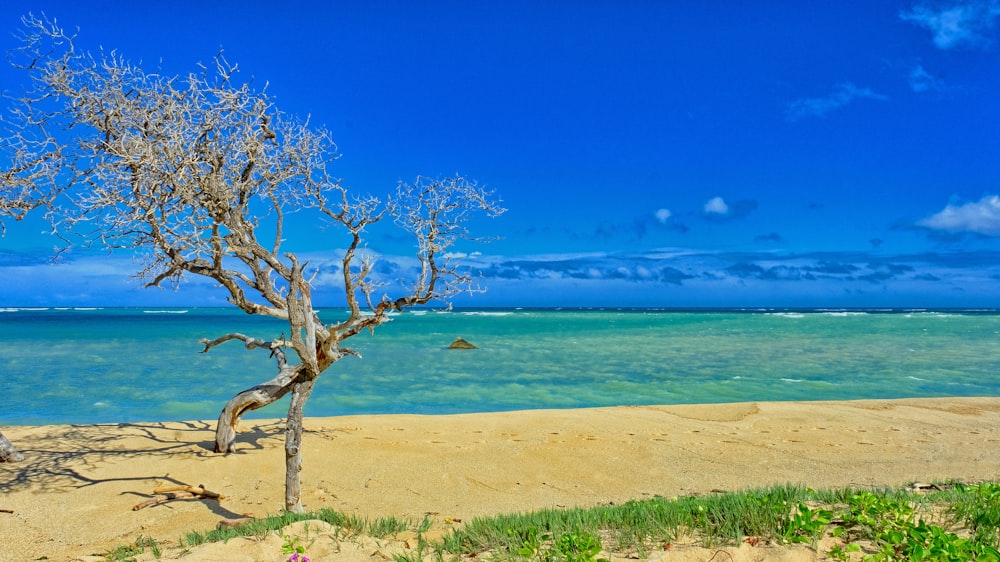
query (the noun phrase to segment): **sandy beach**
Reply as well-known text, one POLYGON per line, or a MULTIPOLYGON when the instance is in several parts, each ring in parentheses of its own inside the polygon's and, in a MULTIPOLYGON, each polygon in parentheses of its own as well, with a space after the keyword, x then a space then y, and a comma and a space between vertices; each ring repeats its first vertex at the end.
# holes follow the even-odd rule
MULTIPOLYGON (((420 519, 429 513, 440 533, 475 516, 559 506, 585 506, 660 495, 670 497, 789 483, 820 487, 877 487, 949 479, 972 481, 1000 479, 1000 398, 831 402, 771 403, 554 410, 439 416, 390 415, 308 418, 304 442, 303 499, 306 509, 330 508, 364 516, 396 515, 420 519)), ((175 544, 187 531, 213 529, 221 518, 275 514, 282 507, 284 478, 283 427, 281 420, 247 420, 242 425, 237 452, 227 456, 212 453, 213 422, 67 426, 5 427, 2 432, 28 457, 23 463, 0 465, 0 561, 73 560, 100 554, 143 535, 175 544), (224 496, 222 500, 203 499, 178 500, 137 510, 132 507, 150 498, 158 486, 201 485, 224 496)), ((253 549, 250 540, 202 547, 185 560, 283 560, 279 548, 253 549)), ((312 559, 349 559, 348 548, 312 559)), ((355 559, 381 559, 376 552, 354 552, 355 559)), ((740 559, 778 559, 775 550, 767 558, 736 552, 740 559)))

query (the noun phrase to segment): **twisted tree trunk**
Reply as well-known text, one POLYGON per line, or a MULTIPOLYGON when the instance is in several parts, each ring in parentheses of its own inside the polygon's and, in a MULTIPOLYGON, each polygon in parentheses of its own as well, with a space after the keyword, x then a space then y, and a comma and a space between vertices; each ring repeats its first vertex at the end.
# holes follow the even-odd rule
POLYGON ((292 393, 288 411, 285 436, 286 478, 285 511, 302 513, 300 473, 302 469, 302 460, 303 408, 313 390, 315 379, 302 376, 308 370, 303 364, 283 366, 275 377, 268 382, 258 385, 239 393, 228 402, 220 414, 216 431, 215 452, 229 453, 233 451, 239 422, 244 414, 271 404, 290 392, 292 393))
POLYGON ((292 394, 288 412, 285 449, 286 463, 286 481, 285 510, 291 512, 302 514, 300 473, 302 469, 301 449, 303 428, 303 407, 311 394, 316 379, 308 379, 301 382, 294 383, 292 387, 292 394))
POLYGON ((229 400, 220 414, 217 425, 215 443, 215 453, 229 453, 233 451, 236 438, 237 428, 242 417, 246 413, 266 406, 280 399, 290 391, 302 369, 301 365, 289 365, 281 368, 276 376, 271 380, 241 392, 229 400))
POLYGON ((16 449, 10 441, 0 432, 0 462, 20 462, 24 460, 24 455, 18 451, 16 449))

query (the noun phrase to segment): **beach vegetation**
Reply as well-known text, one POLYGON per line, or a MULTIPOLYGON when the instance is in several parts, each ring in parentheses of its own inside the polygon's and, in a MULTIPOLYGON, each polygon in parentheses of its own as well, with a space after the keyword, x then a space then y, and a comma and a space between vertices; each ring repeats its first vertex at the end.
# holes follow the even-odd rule
MULTIPOLYGON (((299 537, 291 537, 287 535, 283 535, 282 553, 289 556, 289 561, 294 557, 297 562, 305 554, 305 547, 300 542, 299 537)), ((307 557, 305 561, 309 561, 307 557)))
POLYGON ((206 278, 230 304, 249 314, 276 319, 286 324, 280 337, 262 337, 233 332, 202 340, 203 353, 233 341, 275 363, 276 375, 237 394, 222 409, 216 427, 215 452, 232 453, 243 415, 290 395, 286 421, 284 510, 301 512, 303 410, 320 375, 342 358, 360 355, 344 343, 358 333, 373 332, 399 311, 480 291, 477 274, 460 263, 463 243, 488 241, 471 235, 470 223, 476 216, 494 217, 504 212, 492 192, 461 176, 402 182, 385 198, 348 190, 332 170, 338 154, 327 129, 279 111, 265 89, 240 79, 237 66, 221 53, 186 76, 171 76, 155 68, 148 71, 113 50, 92 54, 78 49, 75 36, 48 18, 23 17, 22 44, 7 57, 28 83, 23 93, 8 92, 8 113, 1 122, 0 151, 6 158, 0 170, 0 217, 19 219, 36 210, 48 219, 61 247, 95 247, 132 254, 136 261, 135 277, 147 287, 181 287, 190 278, 206 278), (410 264, 383 263, 365 238, 378 225, 395 226, 414 247, 410 264), (333 289, 327 301, 343 300, 347 314, 327 321, 313 307, 318 278, 333 289), (296 248, 339 248, 302 257, 296 248), (297 232, 306 240, 287 239, 297 232))
POLYGON ((553 540, 552 535, 545 533, 540 534, 533 526, 527 530, 527 535, 521 548, 517 549, 517 553, 520 557, 548 562, 608 562, 607 559, 598 557, 602 550, 600 539, 596 536, 587 532, 577 533, 569 533, 561 535, 558 540, 553 540))
POLYGON ((114 562, 124 562, 134 560, 136 556, 149 552, 158 560, 162 555, 162 550, 160 544, 154 539, 150 537, 139 535, 135 541, 127 545, 120 546, 110 551, 104 555, 107 560, 114 562))
MULTIPOLYGON (((425 537, 434 523, 428 516, 418 521, 391 517, 368 520, 327 509, 308 514, 285 513, 251 522, 236 528, 189 534, 184 546, 188 548, 210 541, 227 540, 232 537, 278 533, 295 521, 317 518, 341 529, 343 539, 365 535, 388 540, 404 532, 416 533, 417 540, 394 557, 400 562, 484 559, 497 560, 534 560, 542 562, 596 562, 614 557, 645 558, 674 549, 697 547, 720 549, 745 545, 762 548, 807 547, 830 559, 874 562, 895 560, 1000 561, 1000 539, 996 517, 1000 516, 1000 485, 995 483, 963 484, 949 482, 925 491, 907 488, 872 490, 845 489, 817 490, 795 486, 778 486, 762 489, 667 499, 658 497, 590 507, 550 509, 473 518, 430 540, 425 537)), ((285 536, 286 545, 298 545, 285 536)))
POLYGON ((993 517, 1000 513, 996 493, 1000 487, 990 482, 973 486, 949 486, 928 494, 904 490, 859 491, 850 489, 818 491, 792 486, 673 499, 655 498, 593 508, 552 510, 476 519, 443 538, 435 547, 451 555, 472 556, 487 552, 504 559, 567 559, 551 556, 552 545, 574 544, 574 537, 585 535, 603 540, 603 552, 643 557, 684 544, 697 544, 706 547, 737 546, 744 543, 775 546, 805 543, 818 550, 823 543, 824 554, 836 560, 1000 560, 1000 543, 993 517))
MULTIPOLYGON (((337 528, 339 533, 345 537, 364 535, 379 539, 393 536, 405 530, 427 528, 426 521, 416 522, 392 516, 385 517, 367 518, 352 514, 346 514, 327 508, 317 511, 301 513, 287 511, 262 518, 250 520, 238 526, 217 528, 203 533, 195 531, 188 533, 184 539, 184 543, 188 548, 211 542, 227 541, 233 538, 252 536, 263 537, 274 531, 279 531, 296 522, 319 520, 337 528)), ((283 537, 286 545, 292 546, 291 554, 299 542, 292 537, 283 537)))
POLYGON ((1000 548, 1000 483, 992 482, 985 482, 973 485, 955 484, 956 498, 952 501, 949 513, 954 519, 964 522, 971 532, 975 542, 993 545, 1000 548))

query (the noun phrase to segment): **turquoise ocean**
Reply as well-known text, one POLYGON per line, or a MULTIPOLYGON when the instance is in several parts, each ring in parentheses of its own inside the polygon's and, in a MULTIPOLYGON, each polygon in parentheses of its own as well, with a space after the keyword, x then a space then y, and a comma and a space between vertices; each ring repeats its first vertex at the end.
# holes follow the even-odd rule
MULTIPOLYGON (((421 310, 399 314, 373 334, 363 333, 345 342, 363 356, 343 359, 322 375, 306 408, 306 416, 397 413, 438 414, 554 408, 761 401, 880 399, 917 397, 1000 396, 1000 311, 861 310, 489 310, 421 310), (476 350, 447 350, 447 345, 458 336, 478 345, 476 350)), ((75 309, 0 308, 0 425, 71 424, 215 419, 225 402, 236 393, 271 378, 276 371, 267 351, 248 351, 235 341, 203 354, 199 340, 234 331, 270 339, 285 331, 283 323, 221 308, 152 309, 130 308, 75 309)), ((286 398, 247 417, 284 417, 286 398)), ((323 309, 320 316, 329 323, 345 316, 343 309, 323 309)))

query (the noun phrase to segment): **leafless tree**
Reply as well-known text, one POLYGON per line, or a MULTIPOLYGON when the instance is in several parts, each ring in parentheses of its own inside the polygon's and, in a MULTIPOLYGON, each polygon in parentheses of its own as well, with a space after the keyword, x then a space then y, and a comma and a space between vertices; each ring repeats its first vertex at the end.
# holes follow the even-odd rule
POLYGON ((247 313, 287 320, 289 336, 268 340, 234 332, 203 342, 205 352, 230 340, 267 353, 277 361, 278 375, 231 398, 219 416, 215 451, 232 452, 241 416, 291 394, 286 431, 286 511, 301 511, 300 484, 303 408, 318 376, 339 359, 357 353, 342 344, 347 338, 385 323, 392 312, 480 289, 471 273, 449 259, 456 242, 474 239, 467 228, 474 213, 496 216, 504 211, 490 193, 462 177, 433 180, 421 177, 411 184, 402 182, 385 202, 369 196, 354 198, 328 170, 336 152, 327 130, 279 113, 266 93, 236 80, 237 67, 218 54, 211 65, 182 78, 146 72, 114 52, 93 55, 76 49, 75 38, 50 20, 26 17, 21 47, 11 53, 11 62, 30 76, 30 86, 13 102, 3 147, 10 156, 10 168, 0 173, 0 212, 18 218, 32 208, 44 208, 59 235, 141 254, 145 259, 135 275, 148 286, 177 285, 189 274, 214 279, 231 303, 247 313), (285 227, 294 212, 297 220, 321 220, 339 226, 343 235, 337 271, 343 280, 346 317, 330 323, 322 321, 313 306, 313 283, 317 270, 285 248, 285 227), (417 266, 397 297, 380 294, 389 288, 372 274, 376 259, 362 244, 366 229, 388 217, 415 238, 417 266))

